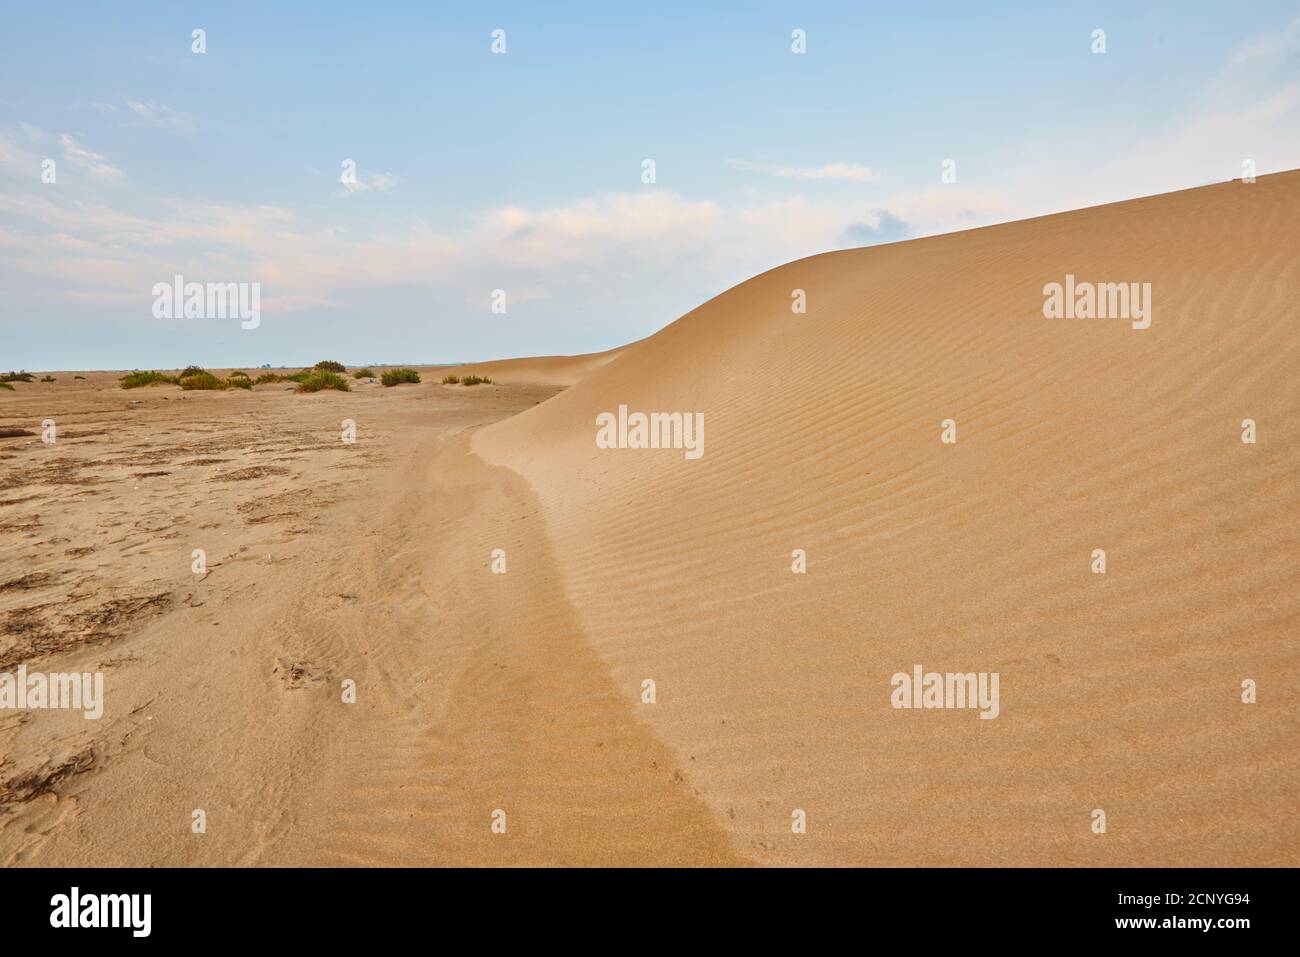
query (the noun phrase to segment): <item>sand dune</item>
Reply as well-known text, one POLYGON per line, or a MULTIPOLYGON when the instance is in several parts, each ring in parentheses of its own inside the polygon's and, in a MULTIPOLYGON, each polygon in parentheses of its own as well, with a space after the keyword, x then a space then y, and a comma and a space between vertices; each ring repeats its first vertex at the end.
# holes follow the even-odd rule
POLYGON ((184 393, 166 385, 123 393, 107 373, 0 392, 0 427, 35 431, 53 414, 63 436, 53 449, 30 434, 0 439, 0 607, 5 665, 106 671, 105 717, 96 723, 62 712, 0 712, 0 860, 13 864, 1300 864, 1300 831, 1293 812, 1299 767, 1300 486, 1296 486, 1300 173, 1288 173, 917 241, 821 255, 782 266, 726 292, 646 340, 607 353, 459 366, 499 385, 443 387, 429 367, 421 385, 296 396, 275 385, 244 393, 184 393), (1152 323, 1044 318, 1042 288, 1070 274, 1087 281, 1152 283, 1152 323), (926 670, 1000 673, 1000 714, 891 708, 891 675, 926 670), (631 410, 705 414, 704 451, 597 448, 597 415, 631 410), (192 548, 206 547, 214 568, 197 577, 189 565, 192 548), (341 418, 357 420, 358 443, 339 444, 341 418), (1242 419, 1257 421, 1258 444, 1241 443, 1242 419), (1258 682, 1258 704, 1241 703, 1244 678, 1258 682), (1093 549, 1107 550, 1107 574, 1090 572, 1093 549), (942 420, 956 420, 957 443, 940 443, 942 420), (208 812, 207 833, 191 832, 193 809, 208 812), (339 700, 345 678, 357 682, 356 704, 339 700), (1105 835, 1090 831, 1095 808, 1109 816, 1105 835), (794 289, 806 292, 807 314, 790 312, 794 289), (806 551, 807 573, 791 573, 793 550, 806 551), (506 834, 489 829, 494 810, 507 813, 506 834), (794 810, 807 812, 807 833, 792 833, 794 810))
POLYGON ((749 859, 767 863, 972 864, 1294 864, 1300 861, 1300 827, 1287 808, 1297 785, 1300 579, 1300 487, 1295 480, 1300 353, 1295 304, 1300 298, 1300 173, 1287 173, 918 241, 816 256, 770 271, 712 300, 542 406, 477 432, 473 450, 524 475, 538 496, 568 601, 633 714, 679 754, 688 779, 749 859), (986 722, 970 712, 892 710, 889 677, 918 663, 935 670, 1001 673, 1002 715, 986 722), (690 462, 677 450, 599 450, 594 443, 596 415, 618 408, 706 413, 706 454, 690 462), (1116 321, 1044 319, 1042 288, 1065 277, 1153 283, 1151 328, 1116 321), (1261 688, 1258 705, 1241 704, 1241 681, 1251 677, 1261 688), (657 681, 657 704, 638 703, 642 679, 657 681), (1240 442, 1242 419, 1257 420, 1259 444, 1240 442), (940 444, 940 422, 955 419, 958 443, 940 444), (1107 834, 1090 833, 1092 809, 1108 812, 1107 834), (791 314, 792 289, 806 290, 808 314, 791 314), (792 809, 807 811, 808 834, 791 833, 792 809), (1107 551, 1108 574, 1091 574, 1090 553, 1107 551), (807 574, 790 571, 795 548, 807 550, 807 574))
POLYGON ((489 377, 495 382, 506 384, 532 384, 562 386, 567 387, 608 364, 628 347, 621 347, 603 352, 571 356, 553 356, 495 360, 448 367, 440 372, 461 375, 476 375, 489 377))

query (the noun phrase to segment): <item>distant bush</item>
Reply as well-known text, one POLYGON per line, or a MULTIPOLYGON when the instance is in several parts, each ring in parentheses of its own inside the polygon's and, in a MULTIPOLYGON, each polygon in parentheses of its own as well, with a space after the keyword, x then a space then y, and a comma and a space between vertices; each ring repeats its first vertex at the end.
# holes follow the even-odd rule
POLYGON ((353 377, 356 379, 369 378, 373 378, 375 374, 368 366, 353 373, 353 377))
POLYGON ((333 371, 321 369, 312 372, 300 381, 296 391, 306 393, 330 389, 335 389, 341 391, 350 391, 349 383, 344 377, 333 371))
POLYGON ((311 370, 304 370, 290 374, 264 373, 256 379, 255 384, 261 384, 271 382, 290 382, 301 383, 311 375, 313 374, 311 370))
POLYGON ((211 373, 204 371, 180 376, 179 381, 182 390, 190 391, 194 390, 205 391, 229 389, 230 385, 228 381, 220 379, 211 373))
POLYGON ((85 376, 78 375, 74 375, 74 379, 77 380, 85 380, 85 376))
POLYGON ((236 369, 229 372, 227 377, 232 379, 238 377, 249 378, 248 373, 243 370, 236 369))
POLYGON ((0 389, 4 389, 10 391, 15 391, 13 386, 9 382, 0 380, 0 389))
POLYGON ((403 369, 389 370, 385 371, 381 377, 382 384, 386 387, 390 387, 405 383, 412 383, 417 384, 421 382, 420 377, 417 371, 409 368, 401 368, 403 369))
POLYGON ((191 365, 182 370, 177 377, 177 379, 182 379, 191 376, 207 372, 203 368, 191 365))
POLYGON ((476 375, 470 375, 465 377, 461 380, 461 384, 465 386, 470 386, 480 384, 492 384, 492 379, 485 377, 480 377, 476 375))
POLYGON ((128 389, 163 383, 174 384, 179 384, 179 378, 166 375, 156 371, 136 371, 123 376, 119 380, 121 388, 128 389))
POLYGON ((326 360, 315 363, 314 370, 327 371, 337 373, 346 373, 346 367, 342 364, 334 361, 326 360))
POLYGON ((440 384, 458 384, 460 381, 460 377, 454 374, 450 374, 443 377, 440 384))
POLYGON ((13 382, 17 381, 26 382, 31 382, 35 378, 33 374, 25 372, 15 372, 11 371, 0 376, 0 382, 13 382))
POLYGON ((230 377, 225 381, 232 387, 245 390, 251 390, 253 387, 253 381, 246 375, 241 376, 234 376, 230 377))
POLYGON ((47 375, 41 378, 40 382, 52 382, 56 381, 55 377, 47 375))

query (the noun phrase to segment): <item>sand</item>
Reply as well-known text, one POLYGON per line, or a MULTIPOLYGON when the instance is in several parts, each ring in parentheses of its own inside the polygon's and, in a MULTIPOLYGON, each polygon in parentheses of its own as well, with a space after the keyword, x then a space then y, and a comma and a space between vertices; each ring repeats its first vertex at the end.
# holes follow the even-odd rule
POLYGON ((496 360, 472 363, 438 369, 442 375, 450 373, 460 376, 473 375, 490 378, 494 383, 544 385, 568 387, 612 361, 628 347, 621 347, 600 353, 572 356, 554 356, 496 360))
POLYGON ((478 364, 495 386, 442 386, 429 367, 420 385, 299 396, 269 385, 248 393, 184 393, 169 385, 121 392, 107 372, 0 391, 0 429, 60 425, 55 447, 34 436, 0 437, 0 666, 105 672, 104 718, 57 711, 0 711, 0 860, 7 864, 1300 865, 1295 796, 1300 780, 1300 486, 1298 482, 1300 173, 1285 173, 918 241, 825 254, 782 266, 726 292, 647 339, 604 354, 478 364), (1151 328, 1110 320, 1044 319, 1042 286, 1066 277, 1153 284, 1151 328), (914 668, 1000 674, 1000 714, 891 708, 891 676, 914 668), (619 409, 705 413, 705 450, 597 448, 596 416, 619 409), (806 290, 808 313, 791 314, 791 290, 806 290), (357 442, 340 442, 341 419, 356 420, 357 442), (191 571, 193 548, 207 550, 207 574, 191 571), (957 443, 940 442, 942 420, 956 420, 957 443), (1258 442, 1242 444, 1242 419, 1257 422, 1258 442), (1091 572, 1093 549, 1106 549, 1107 573, 1091 572), (793 550, 806 551, 807 573, 791 572, 793 550), (1258 683, 1257 703, 1241 702, 1246 678, 1258 683), (193 810, 205 811, 206 833, 192 833, 193 810))

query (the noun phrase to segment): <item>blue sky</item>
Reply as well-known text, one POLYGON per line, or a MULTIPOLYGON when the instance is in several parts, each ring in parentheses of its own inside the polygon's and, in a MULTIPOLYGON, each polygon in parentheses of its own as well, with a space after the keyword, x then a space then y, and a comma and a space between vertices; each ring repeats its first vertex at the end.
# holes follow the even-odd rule
POLYGON ((909 238, 1224 180, 1253 158, 1260 174, 1300 166, 1300 3, 1231 3, 903 3, 608 4, 258 3, 5 5, 0 39, 0 365, 7 369, 293 365, 331 356, 350 363, 442 361, 601 350, 647 335, 737 282, 782 262, 834 248, 909 238), (257 330, 221 319, 154 319, 151 286, 178 273, 195 282, 260 282, 263 314, 257 330), (339 182, 344 159, 357 162, 357 184, 339 182), (791 53, 791 30, 806 31, 807 53, 791 53), (506 30, 506 54, 491 53, 493 29, 506 30), (492 290, 506 290, 506 314, 491 312, 492 290), (956 183, 941 182, 942 160, 956 160, 956 183), (193 29, 206 30, 206 53, 191 52, 193 29), (1092 30, 1106 30, 1106 53, 1092 53, 1092 30), (654 159, 656 182, 642 183, 642 160, 654 159), (41 182, 43 160, 55 160, 56 182, 41 182))

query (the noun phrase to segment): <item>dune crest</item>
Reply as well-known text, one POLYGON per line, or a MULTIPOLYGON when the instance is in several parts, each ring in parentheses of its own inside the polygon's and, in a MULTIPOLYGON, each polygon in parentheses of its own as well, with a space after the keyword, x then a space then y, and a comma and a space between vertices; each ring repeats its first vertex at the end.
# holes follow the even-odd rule
POLYGON ((1295 481, 1300 355, 1295 306, 1300 297, 1300 172, 1290 172, 892 245, 828 253, 780 266, 721 294, 541 405, 476 432, 473 451, 524 476, 538 498, 567 600, 631 710, 676 752, 689 780, 746 856, 760 863, 873 864, 1235 865, 1300 863, 1300 832, 1293 815, 1277 814, 1295 788, 1300 721, 1291 703, 1300 683, 1293 626, 1300 615, 1300 488, 1295 481), (939 671, 1001 674, 1001 711, 996 720, 969 720, 969 713, 890 708, 890 677, 920 662, 939 671), (708 452, 693 462, 672 449, 597 447, 598 417, 620 409, 704 413, 708 452), (1044 287, 1069 275, 1107 283, 1149 283, 1150 323, 1044 318, 1044 287), (1240 701, 1244 678, 1268 689, 1253 706, 1240 701), (1113 822, 1105 836, 1089 831, 1096 808, 1113 822), (1259 424, 1256 445, 1241 442, 1244 419, 1259 424), (640 703, 643 680, 656 681, 657 703, 640 703), (1110 558, 1105 575, 1089 567, 1098 547, 1110 558), (806 812, 807 834, 791 832, 797 811, 806 812), (806 315, 790 310, 798 289, 806 296, 806 315))
POLYGON ((557 386, 567 387, 616 359, 627 347, 620 347, 599 353, 584 354, 572 356, 549 356, 494 360, 447 367, 445 373, 461 376, 470 375, 486 376, 499 383, 557 386))

